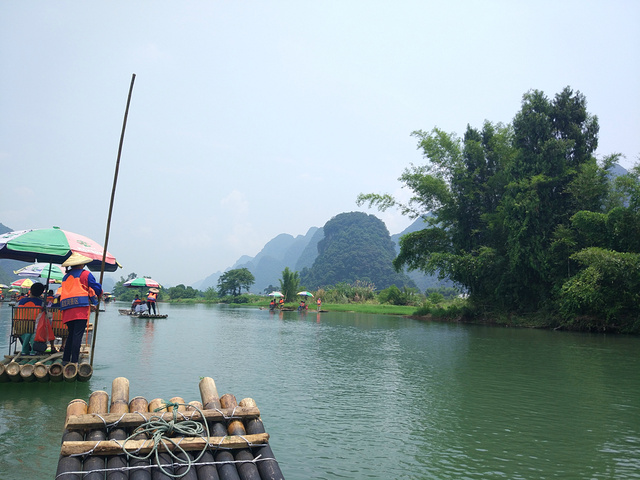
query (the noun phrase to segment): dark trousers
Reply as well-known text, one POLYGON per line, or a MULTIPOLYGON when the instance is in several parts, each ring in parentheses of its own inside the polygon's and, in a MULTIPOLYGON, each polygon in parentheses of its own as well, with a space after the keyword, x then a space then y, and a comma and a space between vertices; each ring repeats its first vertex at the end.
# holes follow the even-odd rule
POLYGON ((151 310, 153 309, 153 313, 155 316, 156 312, 156 302, 152 301, 148 301, 147 304, 148 309, 148 313, 151 314, 151 310))
POLYGON ((84 333, 86 327, 87 321, 86 319, 78 319, 66 323, 69 334, 65 346, 63 356, 63 361, 73 363, 77 363, 79 359, 80 350, 84 333))

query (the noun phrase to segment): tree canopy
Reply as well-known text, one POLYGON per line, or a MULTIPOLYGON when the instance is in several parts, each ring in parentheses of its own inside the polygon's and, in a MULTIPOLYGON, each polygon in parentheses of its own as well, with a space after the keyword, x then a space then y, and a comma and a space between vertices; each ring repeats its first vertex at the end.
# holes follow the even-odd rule
POLYGON ((255 281, 253 274, 246 268, 239 268, 230 270, 221 275, 218 280, 218 292, 220 296, 230 295, 234 296, 238 296, 242 293, 242 289, 248 290, 255 281))
POLYGON ((608 321, 635 318, 640 312, 635 292, 640 283, 640 270, 629 268, 638 261, 640 188, 637 169, 612 181, 610 171, 618 157, 614 154, 598 162, 594 155, 598 142, 599 120, 587 112, 585 96, 567 87, 552 99, 536 90, 524 94, 521 108, 510 125, 485 123, 480 131, 469 126, 462 138, 438 129, 414 132, 426 163, 406 169, 399 180, 414 193, 408 203, 400 203, 390 195, 360 194, 357 203, 377 206, 382 210, 394 206, 413 218, 422 217, 425 221, 425 229, 405 236, 400 241, 400 254, 393 260, 396 268, 406 267, 450 278, 467 291, 473 304, 522 313, 545 310, 562 312, 566 320, 586 313, 608 321), (630 295, 617 295, 608 283, 615 279, 630 295))

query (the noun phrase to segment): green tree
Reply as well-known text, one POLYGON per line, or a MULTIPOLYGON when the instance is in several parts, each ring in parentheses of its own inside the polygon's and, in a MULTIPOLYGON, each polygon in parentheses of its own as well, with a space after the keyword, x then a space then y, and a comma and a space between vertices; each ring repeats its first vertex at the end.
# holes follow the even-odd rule
POLYGON ((574 240, 571 219, 578 211, 602 209, 607 193, 606 169, 599 167, 593 154, 597 145, 598 119, 587 113, 585 97, 567 88, 550 100, 541 91, 531 91, 524 95, 521 110, 516 114, 512 126, 494 125, 486 122, 481 132, 468 127, 463 140, 437 129, 427 132, 414 132, 427 164, 408 168, 399 179, 414 193, 407 204, 401 204, 389 195, 367 194, 358 196, 358 204, 368 203, 382 209, 396 206, 413 218, 420 216, 425 219, 426 228, 400 239, 400 253, 394 261, 395 268, 419 269, 429 274, 437 273, 452 280, 469 292, 471 301, 517 311, 533 311, 550 304, 566 277, 566 266, 578 245, 574 240))
POLYGON ((190 286, 186 286, 183 284, 179 284, 178 286, 172 287, 168 289, 168 293, 171 299, 175 300, 180 299, 197 298, 199 295, 199 291, 190 286))
POLYGON ((219 277, 217 286, 219 295, 222 296, 229 295, 238 296, 242 293, 242 289, 244 289, 248 292, 249 288, 255 283, 255 278, 251 272, 246 268, 240 268, 227 271, 219 277))
POLYGON ((279 280, 280 284, 280 290, 283 294, 286 302, 290 302, 296 299, 296 295, 300 288, 300 279, 299 274, 296 270, 295 272, 290 270, 289 267, 285 267, 284 271, 282 273, 282 278, 279 280))

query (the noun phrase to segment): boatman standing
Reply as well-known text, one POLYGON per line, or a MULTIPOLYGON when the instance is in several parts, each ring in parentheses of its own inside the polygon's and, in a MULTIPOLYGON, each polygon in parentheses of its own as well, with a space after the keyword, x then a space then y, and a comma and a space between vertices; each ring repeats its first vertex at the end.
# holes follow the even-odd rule
POLYGON ((74 253, 61 265, 67 267, 67 273, 63 279, 61 286, 63 290, 60 299, 60 308, 62 312, 62 321, 67 327, 69 331, 63 354, 63 365, 78 362, 82 340, 87 324, 92 306, 97 306, 99 297, 102 293, 102 287, 88 270, 84 270, 84 265, 90 262, 90 258, 74 253))
POLYGON ((147 306, 149 315, 151 315, 151 310, 153 310, 153 315, 156 315, 156 303, 159 290, 155 288, 150 288, 147 297, 147 306))

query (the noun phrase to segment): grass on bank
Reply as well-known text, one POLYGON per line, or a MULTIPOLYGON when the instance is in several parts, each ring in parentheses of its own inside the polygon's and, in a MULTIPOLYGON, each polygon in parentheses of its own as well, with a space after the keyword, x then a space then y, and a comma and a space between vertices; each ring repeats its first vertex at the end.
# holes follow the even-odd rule
MULTIPOLYGON (((371 301, 359 303, 355 302, 345 303, 322 303, 322 310, 337 312, 350 312, 405 316, 442 322, 454 322, 505 327, 563 330, 586 332, 640 334, 640 319, 622 320, 616 323, 607 323, 605 319, 590 317, 581 317, 571 320, 562 319, 557 312, 538 312, 527 314, 516 314, 509 312, 502 312, 486 308, 473 307, 464 299, 457 298, 434 305, 427 302, 422 306, 406 306, 376 303, 371 301)), ((211 299, 197 298, 167 300, 170 303, 192 304, 197 303, 217 304, 224 303, 235 307, 252 308, 269 308, 270 299, 257 295, 243 295, 237 304, 232 297, 226 297, 222 303, 220 298, 211 299)), ((285 305, 288 309, 297 309, 298 302, 290 302, 285 305)), ((308 308, 311 313, 316 310, 315 304, 311 303, 308 308)))

